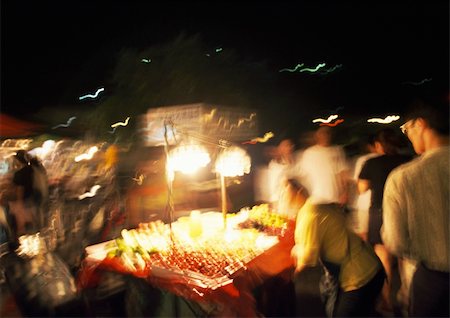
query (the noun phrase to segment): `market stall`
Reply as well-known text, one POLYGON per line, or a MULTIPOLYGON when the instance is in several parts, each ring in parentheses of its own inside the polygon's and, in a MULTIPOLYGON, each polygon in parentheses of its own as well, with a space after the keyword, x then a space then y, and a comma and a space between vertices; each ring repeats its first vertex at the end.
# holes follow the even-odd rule
POLYGON ((195 305, 201 316, 257 316, 258 305, 253 293, 254 289, 276 276, 289 282, 293 268, 290 253, 293 243, 293 221, 272 210, 267 204, 242 209, 236 213, 229 213, 227 203, 227 180, 250 173, 251 160, 245 149, 235 142, 256 135, 256 113, 238 113, 234 110, 200 104, 164 108, 149 111, 145 127, 148 145, 164 145, 165 155, 165 173, 167 185, 167 204, 162 219, 142 222, 133 228, 123 229, 119 237, 103 243, 88 246, 78 277, 78 287, 83 290, 97 285, 105 273, 113 273, 136 279, 170 295, 174 295, 195 305), (205 167, 215 173, 220 196, 220 205, 208 212, 194 210, 188 215, 177 217, 174 199, 174 182, 183 174, 191 175, 205 167))
POLYGON ((227 216, 227 227, 223 227, 222 213, 216 212, 198 213, 194 212, 188 217, 182 217, 170 224, 165 224, 160 221, 142 224, 137 229, 123 230, 121 236, 114 240, 87 247, 86 254, 78 279, 78 286, 82 289, 94 286, 105 272, 112 272, 133 276, 155 287, 196 303, 207 315, 232 316, 254 316, 256 312, 256 304, 252 291, 270 278, 279 275, 288 281, 292 263, 290 252, 293 242, 293 221, 288 220, 269 210, 268 205, 259 205, 227 216))

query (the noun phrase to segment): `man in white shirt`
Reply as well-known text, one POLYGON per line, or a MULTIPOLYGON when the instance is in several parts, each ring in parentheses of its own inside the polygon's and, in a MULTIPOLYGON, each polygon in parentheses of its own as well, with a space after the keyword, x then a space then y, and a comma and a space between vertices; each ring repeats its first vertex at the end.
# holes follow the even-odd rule
POLYGON ((347 204, 348 194, 348 167, 343 149, 339 146, 332 145, 331 140, 332 136, 330 127, 322 126, 316 131, 315 136, 316 144, 306 149, 303 153, 299 167, 300 178, 310 194, 309 200, 313 204, 319 204, 338 203, 342 205, 347 204))
POLYGON ((449 316, 449 252, 450 248, 449 223, 449 109, 448 94, 444 100, 432 104, 428 102, 420 102, 407 117, 406 123, 401 127, 403 132, 409 139, 419 157, 393 170, 386 181, 383 199, 383 225, 381 231, 381 235, 383 242, 389 251, 396 256, 409 258, 418 262, 411 284, 409 315, 425 317, 434 316, 449 316))

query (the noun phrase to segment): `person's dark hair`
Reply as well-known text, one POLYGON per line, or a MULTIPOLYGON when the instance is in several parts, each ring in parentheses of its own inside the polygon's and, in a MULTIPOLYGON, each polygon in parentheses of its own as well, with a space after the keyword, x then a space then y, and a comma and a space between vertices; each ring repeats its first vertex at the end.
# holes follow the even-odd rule
POLYGON ((21 149, 17 151, 14 157, 20 162, 24 164, 29 164, 30 160, 30 157, 28 153, 24 150, 21 149))
POLYGON ((359 153, 364 153, 369 152, 369 146, 373 146, 372 147, 375 145, 375 134, 373 133, 367 133, 365 134, 360 136, 356 145, 355 144, 356 150, 357 151, 361 152, 359 153))
POLYGON ((386 154, 396 154, 398 149, 401 145, 399 139, 399 135, 391 128, 388 128, 378 131, 375 137, 375 141, 380 142, 386 154))
POLYGON ((448 95, 446 96, 436 96, 432 98, 425 98, 423 97, 415 99, 410 105, 409 110, 405 117, 407 121, 422 118, 426 121, 431 128, 441 135, 449 135, 449 104, 448 95))

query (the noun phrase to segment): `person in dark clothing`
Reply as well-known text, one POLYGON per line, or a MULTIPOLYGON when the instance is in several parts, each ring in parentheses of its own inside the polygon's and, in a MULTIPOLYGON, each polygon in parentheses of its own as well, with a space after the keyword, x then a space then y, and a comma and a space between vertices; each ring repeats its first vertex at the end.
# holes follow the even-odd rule
POLYGON ((20 167, 13 175, 12 183, 15 189, 15 196, 16 200, 12 203, 16 224, 16 233, 19 235, 26 233, 32 233, 37 231, 42 228, 44 222, 43 211, 48 198, 48 181, 45 169, 37 158, 33 158, 24 150, 18 150, 15 156, 16 162, 20 167))
POLYGON ((381 130, 376 134, 375 141, 375 147, 376 151, 380 156, 367 160, 363 167, 358 178, 358 189, 361 194, 371 189, 371 201, 369 211, 369 219, 367 241, 373 245, 376 253, 382 262, 384 266, 387 277, 387 281, 383 289, 381 306, 383 310, 392 312, 392 304, 390 294, 392 273, 393 257, 388 253, 381 240, 380 231, 383 222, 382 217, 382 208, 384 185, 389 174, 394 168, 411 160, 411 156, 398 154, 398 139, 394 130, 388 128, 381 130))

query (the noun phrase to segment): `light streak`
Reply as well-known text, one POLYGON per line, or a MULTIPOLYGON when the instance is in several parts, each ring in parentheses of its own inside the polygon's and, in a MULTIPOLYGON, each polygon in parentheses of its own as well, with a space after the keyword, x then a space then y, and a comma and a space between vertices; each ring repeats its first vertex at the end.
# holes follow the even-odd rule
POLYGON ((320 74, 325 75, 333 72, 342 67, 342 64, 338 64, 328 69, 324 70, 321 72, 320 73, 320 74))
POLYGON ((266 142, 274 136, 273 132, 266 132, 263 137, 258 137, 254 138, 249 141, 246 141, 241 144, 251 144, 253 145, 259 142, 260 143, 264 143, 266 142))
POLYGON ((257 115, 255 114, 257 113, 251 113, 249 117, 250 118, 241 118, 238 120, 237 127, 240 127, 243 123, 247 122, 251 122, 252 118, 257 115))
POLYGON ((202 297, 203 295, 204 297, 204 293, 200 292, 195 288, 193 288, 193 291, 197 293, 198 295, 202 297))
POLYGON ((326 120, 321 118, 314 119, 312 122, 315 123, 319 122, 324 123, 329 123, 335 119, 338 118, 338 115, 330 115, 326 120))
POLYGON ((152 60, 151 59, 147 59, 143 58, 142 60, 141 58, 141 62, 149 64, 147 63, 151 63, 152 60))
POLYGON ((307 71, 313 73, 317 72, 318 70, 326 65, 326 63, 322 63, 318 64, 315 68, 305 68, 300 70, 300 72, 305 72, 307 71))
POLYGON ((82 100, 86 98, 93 98, 93 99, 97 97, 100 92, 104 91, 104 88, 99 88, 96 92, 95 94, 90 94, 84 95, 80 97, 79 96, 79 100, 82 100))
POLYGON ((216 48, 215 51, 217 53, 221 52, 223 49, 224 48, 216 48))
POLYGON ((424 84, 424 83, 432 81, 432 78, 427 79, 428 78, 423 79, 422 81, 418 82, 413 82, 409 81, 407 82, 403 82, 403 84, 408 84, 412 85, 417 86, 424 84))
POLYGON ((111 125, 112 128, 115 128, 119 126, 127 126, 129 121, 130 117, 127 117, 125 121, 126 122, 118 122, 114 124, 111 125))
POLYGON ((206 114, 205 113, 202 117, 202 122, 206 123, 211 121, 215 114, 217 110, 216 108, 213 109, 209 112, 211 113, 206 114))
POLYGON ((111 131, 108 131, 109 133, 114 134, 117 128, 118 127, 114 127, 111 131))
POLYGON ((299 69, 304 66, 304 63, 300 63, 302 64, 298 64, 292 69, 286 68, 279 70, 279 72, 283 72, 286 71, 291 72, 295 72, 299 69))
POLYGON ((401 117, 396 115, 395 115, 391 115, 384 118, 385 119, 379 118, 372 118, 367 120, 367 122, 371 122, 384 124, 388 124, 394 121, 396 121, 401 117))
POLYGON ((239 118, 236 123, 230 124, 230 122, 223 117, 220 117, 217 122, 216 127, 220 127, 223 122, 222 128, 227 130, 230 131, 234 128, 238 128, 239 127, 246 122, 251 122, 254 116, 256 116, 256 113, 251 113, 248 118, 239 118), (226 127, 229 125, 229 126, 227 129, 226 127))
MULTIPOLYGON (((234 129, 232 128, 237 128, 239 127, 246 122, 251 122, 253 117, 256 116, 256 113, 251 113, 249 117, 247 118, 239 118, 236 124, 231 124, 227 130, 230 132, 234 129)), ((220 117, 217 125, 218 127, 222 121, 224 120, 222 117, 220 117)), ((225 128, 229 122, 225 120, 223 128, 225 129, 225 128)))
POLYGON ((51 128, 54 129, 61 127, 65 127, 66 128, 70 126, 71 124, 77 117, 70 117, 67 121, 67 123, 65 124, 60 124, 53 127, 51 128))
POLYGON ((91 187, 90 191, 78 196, 78 199, 81 200, 82 200, 87 197, 91 197, 95 196, 97 192, 101 187, 100 185, 93 185, 95 186, 91 187))
POLYGON ((7 159, 16 155, 16 152, 11 152, 13 153, 10 153, 6 155, 3 156, 3 159, 7 159))
POLYGON ((1 148, 7 147, 10 148, 14 148, 27 149, 32 141, 34 140, 30 139, 23 139, 15 140, 11 139, 7 139, 3 141, 0 147, 1 148))
POLYGON ((75 162, 78 162, 84 160, 88 160, 92 159, 93 155, 98 151, 98 147, 96 146, 94 146, 90 148, 87 153, 82 154, 75 157, 75 162))
POLYGON ((320 126, 325 126, 334 127, 343 122, 344 122, 344 119, 338 119, 333 123, 321 123, 320 126))

